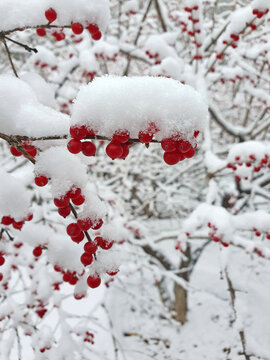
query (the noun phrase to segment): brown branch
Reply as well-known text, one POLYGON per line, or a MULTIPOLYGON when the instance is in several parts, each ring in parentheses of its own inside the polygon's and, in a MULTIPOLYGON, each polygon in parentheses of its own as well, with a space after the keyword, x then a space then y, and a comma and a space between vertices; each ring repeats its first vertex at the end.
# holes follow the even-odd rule
POLYGON ((5 37, 2 37, 1 35, 1 40, 3 43, 8 56, 9 61, 11 65, 14 75, 18 78, 20 77, 18 75, 12 59, 11 56, 9 49, 6 43, 5 37))
POLYGON ((167 27, 164 20, 161 10, 158 0, 154 0, 155 5, 157 12, 159 21, 160 21, 162 28, 164 32, 167 32, 167 27))
POLYGON ((5 35, 5 39, 6 39, 22 47, 29 52, 30 52, 34 51, 32 52, 36 53, 39 51, 35 48, 32 48, 27 45, 20 42, 14 40, 6 36, 5 35))

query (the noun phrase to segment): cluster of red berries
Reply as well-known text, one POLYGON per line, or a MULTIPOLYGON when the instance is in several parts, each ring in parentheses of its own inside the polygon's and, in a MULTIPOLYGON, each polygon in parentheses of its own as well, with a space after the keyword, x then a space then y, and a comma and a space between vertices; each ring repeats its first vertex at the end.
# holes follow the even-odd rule
POLYGON ((15 221, 11 216, 3 216, 1 220, 1 224, 5 225, 6 226, 12 225, 14 229, 21 230, 26 220, 27 221, 31 221, 33 218, 33 214, 29 214, 27 217, 19 221, 15 221))
MULTIPOLYGON (((87 28, 91 35, 93 40, 99 40, 102 36, 102 35, 99 28, 96 24, 88 24, 87 28)), ((50 24, 56 20, 57 19, 57 15, 56 11, 52 8, 49 8, 49 9, 45 11, 45 16, 49 23, 50 24)), ((81 23, 77 22, 73 23, 72 23, 70 27, 74 34, 78 35, 82 33, 84 31, 84 27, 81 23)), ((65 39, 65 34, 63 29, 62 29, 58 32, 56 31, 51 34, 55 37, 55 41, 60 41, 65 39)), ((46 36, 46 29, 45 27, 41 27, 36 30, 37 35, 42 37, 46 36)))
MULTIPOLYGON (((35 146, 30 143, 32 142, 22 142, 22 145, 21 145, 23 148, 28 154, 29 155, 34 158, 36 156, 37 152, 37 150, 35 146)), ((11 154, 16 157, 19 157, 23 155, 16 147, 12 146, 11 145, 10 150, 11 154)))
MULTIPOLYGON (((201 41, 198 41, 196 34, 200 34, 201 33, 200 24, 200 20, 198 17, 197 12, 199 8, 196 4, 193 8, 185 7, 185 11, 191 14, 188 16, 188 20, 190 20, 192 24, 192 30, 188 31, 187 33, 190 37, 195 39, 191 42, 197 47, 196 53, 193 57, 193 60, 202 60, 203 58, 202 54, 198 52, 202 45, 201 41)), ((180 25, 182 25, 182 32, 186 32, 187 30, 187 24, 181 20, 180 25)))
MULTIPOLYGON (((258 228, 254 228, 252 229, 256 237, 261 237, 261 236, 263 232, 257 229, 258 228)), ((265 235, 267 240, 270 240, 270 233, 267 233, 266 231, 265 235)))
POLYGON ((95 56, 98 60, 99 57, 100 59, 109 61, 116 62, 118 55, 118 53, 114 53, 113 56, 103 54, 103 52, 95 52, 95 56))
POLYGON ((96 133, 91 130, 90 131, 84 126, 75 126, 70 128, 70 134, 73 139, 68 142, 67 147, 69 151, 73 154, 77 154, 81 152, 86 156, 94 156, 96 153, 96 146, 90 141, 80 142, 88 136, 94 136, 95 134, 96 133))
POLYGON ((95 71, 91 72, 89 72, 85 70, 84 72, 83 70, 82 77, 88 77, 92 80, 93 80, 97 73, 95 71))
POLYGON ((210 228, 209 235, 208 233, 209 238, 213 240, 215 242, 220 242, 224 247, 228 247, 229 245, 229 244, 223 241, 222 242, 223 236, 224 235, 217 235, 217 230, 218 230, 216 226, 209 222, 208 222, 207 226, 210 228))
POLYGON ((269 12, 269 9, 268 8, 266 9, 262 11, 261 11, 258 9, 253 9, 252 13, 259 19, 261 18, 269 12))
POLYGON ((84 340, 82 341, 87 342, 93 345, 94 343, 94 334, 88 331, 85 332, 84 340))
MULTIPOLYGON (((249 168, 253 167, 252 168, 252 169, 255 173, 260 172, 266 166, 269 170, 270 168, 270 160, 268 154, 265 154, 263 158, 259 159, 258 160, 254 154, 250 154, 246 160, 241 160, 241 156, 240 155, 235 157, 235 163, 228 163, 227 166, 228 169, 232 169, 233 171, 237 171, 238 168, 244 165, 249 168)), ((235 178, 236 181, 239 182, 241 181, 241 177, 238 175, 236 175, 235 178)), ((247 178, 245 175, 244 180, 248 180, 248 176, 247 178)))
MULTIPOLYGON (((192 158, 195 153, 196 146, 194 147, 187 141, 180 138, 180 136, 174 136, 174 137, 163 139, 161 143, 162 148, 165 152, 163 157, 165 162, 170 165, 176 164, 186 158, 192 158)), ((70 128, 70 133, 73 139, 68 142, 67 147, 71 153, 76 154, 82 151, 83 154, 87 156, 94 156, 96 152, 96 147, 91 141, 80 142, 88 136, 95 136, 96 134, 93 130, 89 130, 84 126, 74 126, 70 128)), ((112 139, 106 147, 106 154, 112 159, 125 159, 129 153, 129 147, 135 144, 130 139, 129 131, 125 130, 117 130, 113 135, 112 139)), ((155 133, 159 131, 155 123, 151 123, 146 131, 139 131, 138 138, 141 143, 149 144, 153 139, 155 133)), ((194 139, 199 135, 199 131, 194 131, 194 139)))
POLYGON ((42 61, 38 60, 33 64, 37 67, 39 66, 42 69, 49 68, 53 71, 57 70, 58 68, 58 66, 56 65, 50 66, 49 64, 41 62, 42 61))
POLYGON ((157 65, 161 63, 161 61, 159 57, 159 53, 152 54, 149 50, 147 50, 145 51, 146 55, 150 58, 148 59, 155 59, 155 65, 157 65))

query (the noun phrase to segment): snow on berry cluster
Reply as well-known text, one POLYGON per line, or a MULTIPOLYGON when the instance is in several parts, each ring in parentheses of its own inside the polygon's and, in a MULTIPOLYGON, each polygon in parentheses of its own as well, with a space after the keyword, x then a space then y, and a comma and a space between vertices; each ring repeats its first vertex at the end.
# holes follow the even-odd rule
MULTIPOLYGON (((105 205, 87 183, 86 168, 79 158, 73 156, 65 149, 61 147, 53 147, 42 152, 37 158, 35 166, 35 171, 36 175, 35 180, 36 185, 42 187, 46 185, 50 182, 52 194, 54 198, 54 204, 58 210, 59 215, 65 218, 69 216, 72 211, 77 220, 66 225, 66 231, 68 235, 74 243, 80 244, 86 239, 80 259, 81 263, 86 267, 92 264, 89 275, 87 279, 87 284, 93 288, 99 286, 101 282, 100 275, 104 272, 112 276, 118 272, 118 268, 110 258, 100 254, 100 249, 107 250, 112 248, 114 242, 113 231, 106 231, 106 226, 101 229, 106 213, 105 205), (75 210, 74 206, 78 209, 75 210)), ((61 263, 57 262, 59 272, 63 273, 63 280, 75 285, 79 275, 73 270, 64 271, 61 263)), ((34 256, 40 256, 41 252, 39 247, 39 252, 34 256)))
POLYGON ((37 136, 62 135, 68 133, 68 121, 69 117, 57 111, 51 107, 44 105, 40 102, 41 97, 37 96, 39 92, 34 84, 30 80, 31 86, 24 81, 9 75, 0 75, 0 111, 1 115, 0 132, 4 133, 7 135, 37 136), (16 106, 11 106, 11 104, 16 104, 16 106))
POLYGON ((260 256, 264 256, 270 259, 270 250, 268 244, 264 242, 264 239, 270 240, 270 214, 265 211, 248 212, 240 215, 232 215, 225 209, 221 207, 207 204, 200 204, 183 224, 183 234, 179 234, 179 241, 183 240, 187 241, 190 236, 194 236, 196 238, 197 231, 202 229, 203 226, 209 229, 206 235, 215 242, 219 243, 225 247, 227 247, 231 244, 245 248, 249 252, 255 252, 260 256), (252 239, 247 235, 247 231, 252 232, 256 237, 252 239))
POLYGON ((4 171, 5 170, 0 170, 1 181, 0 194, 0 208, 1 224, 5 226, 12 225, 16 229, 20 230, 23 226, 25 222, 32 220, 33 216, 30 210, 30 194, 26 190, 24 186, 20 181, 4 171), (12 196, 9 195, 12 194, 12 196))
POLYGON ((254 141, 245 141, 247 142, 237 144, 232 147, 229 152, 227 159, 227 168, 232 169, 235 173, 235 178, 237 181, 241 181, 241 179, 248 180, 252 172, 256 173, 260 172, 264 168, 270 169, 270 147, 262 142, 254 141))
POLYGON ((143 143, 149 143, 153 140, 160 142, 164 152, 164 161, 168 164, 173 165, 184 159, 194 156, 197 143, 196 138, 203 127, 208 114, 207 106, 199 94, 189 86, 185 86, 172 79, 152 77, 135 77, 131 78, 123 77, 106 76, 101 78, 95 79, 92 83, 82 87, 75 102, 71 122, 70 133, 73 139, 68 142, 68 148, 71 153, 76 154, 80 152, 87 156, 94 156, 96 151, 95 145, 90 141, 81 142, 81 140, 100 135, 112 139, 106 148, 107 155, 113 159, 119 158, 125 159, 129 152, 129 148, 133 143, 132 139, 137 139, 143 143))
MULTIPOLYGON (((86 26, 92 35, 98 34, 98 37, 101 36, 99 28, 104 31, 108 24, 110 16, 109 5, 109 0, 101 0, 97 1, 93 0, 42 0, 38 1, 34 0, 23 1, 17 0, 9 0, 8 2, 4 1, 1 1, 0 6, 0 30, 5 31, 12 30, 16 28, 35 27, 42 25, 52 24, 59 27, 71 25, 73 32, 77 34, 82 32, 86 26)), ((45 33, 41 31, 41 36, 45 33)), ((45 28, 40 27, 41 30, 45 28)))

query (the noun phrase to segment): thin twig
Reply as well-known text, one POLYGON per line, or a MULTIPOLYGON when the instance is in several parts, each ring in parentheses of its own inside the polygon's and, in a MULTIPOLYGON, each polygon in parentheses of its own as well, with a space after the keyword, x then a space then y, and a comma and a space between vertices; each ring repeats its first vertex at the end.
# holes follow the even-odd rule
POLYGON ((5 37, 1 37, 1 39, 3 43, 8 56, 9 61, 11 65, 14 75, 18 78, 19 78, 19 77, 17 73, 16 69, 12 60, 10 52, 6 42, 5 37))

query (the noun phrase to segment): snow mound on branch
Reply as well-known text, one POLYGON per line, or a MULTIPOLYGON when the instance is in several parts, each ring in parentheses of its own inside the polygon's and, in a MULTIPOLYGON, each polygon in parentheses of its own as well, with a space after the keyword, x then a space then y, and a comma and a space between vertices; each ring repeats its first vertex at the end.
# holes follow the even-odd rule
POLYGON ((194 130, 202 130, 208 115, 208 111, 207 106, 200 94, 191 87, 187 85, 183 85, 177 81, 172 79, 153 77, 127 77, 106 76, 96 79, 91 83, 81 88, 73 108, 73 112, 71 121, 72 125, 84 125, 88 128, 94 130, 100 134, 109 137, 117 130, 128 130, 131 137, 137 137, 139 131, 146 131, 150 124, 154 122, 159 130, 156 135, 156 139, 162 139, 173 135, 179 133, 192 142, 194 130))
POLYGON ((20 221, 28 216, 30 212, 29 208, 31 203, 30 198, 30 193, 27 192, 24 185, 18 180, 14 177, 4 171, 4 170, 0 169, 1 184, 0 191, 0 216, 9 216, 13 217, 16 221, 20 221))
POLYGON ((72 155, 66 148, 58 147, 53 147, 40 153, 36 160, 35 169, 35 173, 38 175, 44 175, 51 179, 51 183, 52 193, 54 197, 59 197, 63 196, 74 186, 81 188, 81 189, 85 187, 87 182, 86 168, 79 158, 72 155))
POLYGON ((269 153, 269 146, 266 145, 261 142, 255 141, 245 141, 247 142, 240 143, 233 146, 230 150, 227 158, 228 162, 234 162, 238 156, 240 159, 238 160, 244 162, 242 161, 248 162, 253 159, 249 158, 252 156, 256 159, 260 161, 263 158, 269 153))
POLYGON ((12 30, 16 28, 32 27, 49 24, 45 16, 45 11, 52 7, 57 13, 57 19, 53 23, 53 25, 58 25, 59 27, 70 24, 73 22, 80 22, 85 26, 90 23, 97 24, 102 31, 104 31, 108 24, 110 16, 109 5, 109 1, 107 0, 56 0, 9 0, 0 2, 0 30, 5 31, 12 30))
POLYGON ((40 103, 37 96, 34 91, 26 82, 9 75, 2 75, 0 78, 0 111, 1 115, 0 132, 10 135, 20 135, 24 136, 37 137, 58 135, 62 135, 68 133, 68 116, 58 112, 51 108, 40 103))

